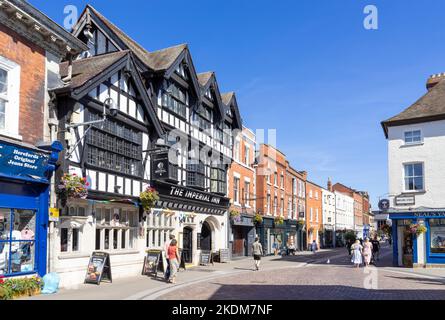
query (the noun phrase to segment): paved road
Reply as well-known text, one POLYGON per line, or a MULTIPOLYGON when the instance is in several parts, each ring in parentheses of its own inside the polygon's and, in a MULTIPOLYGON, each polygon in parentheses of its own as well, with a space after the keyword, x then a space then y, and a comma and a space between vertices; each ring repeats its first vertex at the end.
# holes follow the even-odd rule
POLYGON ((434 275, 424 276, 417 273, 403 271, 399 269, 389 267, 392 259, 392 253, 389 248, 384 248, 382 259, 377 263, 377 267, 354 269, 351 265, 349 256, 344 252, 341 256, 328 254, 324 257, 288 257, 284 259, 300 262, 296 267, 284 267, 277 270, 252 271, 249 275, 239 274, 221 277, 210 281, 200 282, 177 289, 166 290, 164 295, 147 296, 146 299, 155 298, 163 300, 175 299, 182 300, 196 299, 201 300, 243 300, 247 299, 296 300, 390 300, 396 299, 409 300, 426 300, 445 299, 445 279, 434 275), (329 264, 326 259, 330 257, 329 264))
POLYGON ((173 300, 218 299, 236 300, 251 299, 380 299, 445 299, 444 283, 445 279, 445 270, 422 270, 391 268, 391 250, 386 246, 377 269, 369 268, 366 273, 364 269, 352 269, 346 249, 323 250, 315 254, 308 252, 300 253, 296 256, 286 257, 264 257, 260 271, 254 271, 252 258, 241 259, 224 264, 217 263, 213 266, 191 268, 178 274, 178 284, 174 285, 143 276, 116 280, 111 284, 103 283, 99 286, 89 285, 81 285, 75 290, 62 290, 56 295, 45 295, 29 298, 35 300, 49 299, 70 300, 121 300, 125 299, 134 300, 175 299, 173 300))

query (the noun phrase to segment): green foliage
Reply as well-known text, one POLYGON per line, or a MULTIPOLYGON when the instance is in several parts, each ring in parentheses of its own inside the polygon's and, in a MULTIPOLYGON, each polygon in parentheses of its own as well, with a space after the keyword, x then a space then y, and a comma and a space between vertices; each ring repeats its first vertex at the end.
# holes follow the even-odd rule
POLYGON ((26 295, 30 296, 40 292, 43 286, 43 282, 41 278, 36 276, 28 278, 18 278, 6 279, 0 278, 0 300, 8 300, 20 297, 26 295))
POLYGON ((65 174, 61 179, 60 183, 58 187, 58 192, 65 198, 69 199, 73 198, 77 198, 86 199, 88 194, 88 188, 89 184, 86 179, 87 178, 80 177, 75 174, 65 174))
POLYGON ((356 241, 357 238, 355 232, 353 231, 347 231, 344 235, 344 237, 346 241, 350 241, 352 242, 356 241))
POLYGON ((275 221, 275 224, 280 225, 284 224, 284 218, 281 216, 277 216, 274 221, 275 221))
POLYGON ((144 211, 148 211, 154 207, 156 203, 160 198, 159 199, 159 194, 154 188, 150 187, 148 187, 145 191, 141 192, 140 197, 141 204, 144 211))
POLYGON ((258 213, 256 213, 253 219, 254 223, 255 223, 259 224, 263 222, 263 217, 258 213))

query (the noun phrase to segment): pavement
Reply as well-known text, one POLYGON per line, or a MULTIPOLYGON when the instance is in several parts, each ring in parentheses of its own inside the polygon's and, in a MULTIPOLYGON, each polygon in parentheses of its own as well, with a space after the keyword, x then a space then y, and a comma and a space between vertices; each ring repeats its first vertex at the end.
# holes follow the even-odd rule
POLYGON ((350 259, 345 248, 321 250, 315 254, 308 252, 300 252, 295 256, 269 256, 263 258, 260 271, 253 271, 253 259, 249 257, 228 262, 205 266, 199 266, 180 271, 177 277, 177 284, 167 284, 162 279, 143 276, 117 279, 110 283, 103 282, 100 286, 88 284, 83 284, 74 290, 63 289, 53 295, 43 295, 27 298, 26 300, 223 300, 265 299, 296 300, 367 299, 371 300, 414 299, 445 299, 445 269, 408 269, 391 267, 392 253, 390 247, 382 247, 381 259, 375 267, 355 269, 351 266, 350 259))

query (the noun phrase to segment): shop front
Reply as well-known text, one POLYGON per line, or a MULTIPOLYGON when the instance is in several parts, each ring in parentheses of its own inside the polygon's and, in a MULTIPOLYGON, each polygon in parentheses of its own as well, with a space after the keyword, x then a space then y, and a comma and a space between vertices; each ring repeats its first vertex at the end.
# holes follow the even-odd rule
POLYGON ((418 211, 414 210, 410 212, 390 212, 390 218, 392 222, 393 262, 394 266, 407 267, 445 267, 445 211, 418 211))
POLYGON ((324 228, 322 236, 322 247, 325 248, 330 248, 334 247, 334 229, 333 225, 325 225, 324 228))
POLYGON ((234 220, 231 221, 231 237, 230 241, 231 245, 232 256, 236 257, 243 256, 251 256, 252 249, 252 245, 255 239, 255 226, 253 220, 253 216, 247 215, 241 215, 240 219, 234 220))
POLYGON ((0 140, 0 275, 8 277, 32 274, 46 275, 47 269, 47 235, 50 179, 62 147, 60 143, 55 142, 50 146, 41 149, 26 145, 20 145, 8 140, 0 140))
POLYGON ((174 234, 178 241, 179 247, 186 263, 196 265, 199 263, 200 255, 202 251, 210 251, 218 255, 219 250, 229 248, 228 229, 229 222, 228 217, 228 210, 230 203, 229 199, 212 193, 204 192, 170 183, 165 181, 153 180, 152 185, 159 194, 160 198, 155 207, 148 216, 147 248, 152 249, 162 249, 170 234, 174 234))

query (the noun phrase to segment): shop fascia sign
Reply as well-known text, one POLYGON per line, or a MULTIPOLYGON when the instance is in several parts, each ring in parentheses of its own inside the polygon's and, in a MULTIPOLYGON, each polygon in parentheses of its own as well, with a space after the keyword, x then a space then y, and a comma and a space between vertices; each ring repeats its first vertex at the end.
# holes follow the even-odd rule
POLYGON ((404 206, 415 205, 415 195, 411 194, 401 194, 403 195, 396 196, 395 199, 395 205, 398 206, 404 206))
POLYGON ((187 189, 180 187, 175 186, 171 186, 170 189, 170 196, 174 196, 188 199, 193 200, 219 205, 221 204, 221 199, 220 197, 214 196, 196 191, 187 189))

